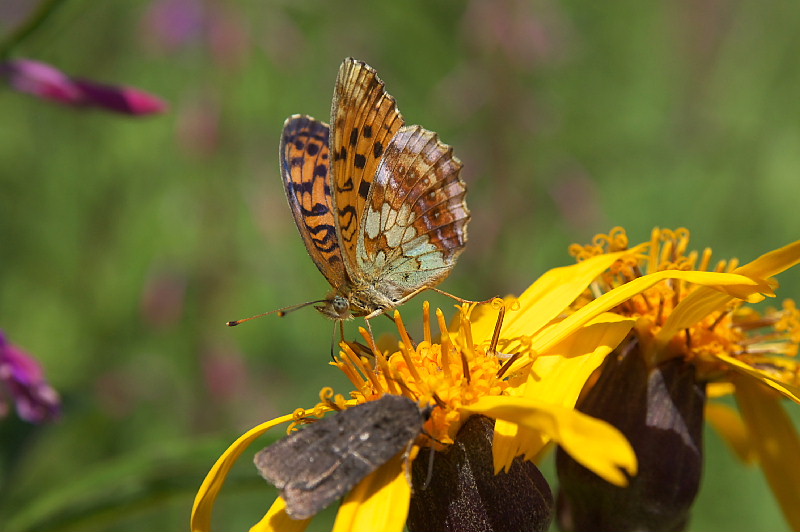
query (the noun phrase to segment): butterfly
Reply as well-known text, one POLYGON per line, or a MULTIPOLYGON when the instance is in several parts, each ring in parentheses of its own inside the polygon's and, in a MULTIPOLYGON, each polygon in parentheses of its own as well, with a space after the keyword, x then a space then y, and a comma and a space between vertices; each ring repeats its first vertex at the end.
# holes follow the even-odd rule
POLYGON ((375 70, 363 62, 348 57, 341 65, 335 87, 330 125, 306 115, 293 115, 285 121, 279 151, 281 172, 286 194, 294 219, 311 258, 333 289, 317 308, 324 315, 335 320, 346 320, 356 316, 371 318, 400 305, 424 290, 433 288, 448 276, 465 247, 470 213, 465 203, 466 186, 459 176, 462 164, 451 148, 440 141, 437 134, 415 125, 408 126, 375 70))

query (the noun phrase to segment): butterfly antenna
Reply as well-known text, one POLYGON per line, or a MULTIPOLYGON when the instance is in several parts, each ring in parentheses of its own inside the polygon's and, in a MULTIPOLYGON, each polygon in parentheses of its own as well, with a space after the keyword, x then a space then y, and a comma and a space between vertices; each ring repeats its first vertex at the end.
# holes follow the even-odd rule
POLYGON ((226 326, 233 327, 245 322, 258 318, 272 314, 278 314, 278 316, 282 317, 291 312, 310 305, 324 302, 326 300, 316 300, 274 310, 246 318, 226 322, 226 326))

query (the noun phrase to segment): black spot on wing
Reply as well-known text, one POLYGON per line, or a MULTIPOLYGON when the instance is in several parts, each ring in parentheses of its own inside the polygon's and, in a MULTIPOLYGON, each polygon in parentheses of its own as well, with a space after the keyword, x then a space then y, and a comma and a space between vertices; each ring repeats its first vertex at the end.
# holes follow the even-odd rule
POLYGON ((352 191, 354 188, 353 179, 349 177, 343 182, 341 187, 337 185, 336 191, 337 189, 337 192, 341 192, 352 191))
POLYGON ((381 142, 377 141, 373 144, 373 154, 375 158, 379 158, 383 153, 383 146, 381 142))
POLYGON ((360 154, 356 154, 354 158, 354 164, 357 168, 362 169, 365 167, 366 163, 366 158, 364 155, 360 154))
POLYGON ((359 194, 362 198, 366 200, 368 196, 369 190, 371 186, 371 183, 364 180, 363 179, 360 183, 359 188, 359 194))

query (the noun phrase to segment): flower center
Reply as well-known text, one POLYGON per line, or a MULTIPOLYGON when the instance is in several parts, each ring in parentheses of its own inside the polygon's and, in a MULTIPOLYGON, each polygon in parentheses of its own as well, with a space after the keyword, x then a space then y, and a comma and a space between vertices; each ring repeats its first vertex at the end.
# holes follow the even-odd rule
MULTIPOLYGON (((351 394, 359 403, 374 400, 385 394, 405 395, 424 404, 436 404, 423 432, 434 440, 432 445, 437 448, 452 443, 460 427, 467 420, 460 412, 461 407, 468 405, 487 395, 502 395, 508 385, 501 372, 502 361, 496 354, 496 340, 476 344, 473 340, 470 317, 473 306, 461 307, 453 332, 449 330, 442 312, 438 308, 435 313, 439 333, 438 338, 434 336, 429 303, 423 304, 423 340, 417 344, 411 339, 399 312, 395 311, 394 318, 399 334, 399 340, 393 350, 384 351, 377 349, 375 341, 365 329, 360 330, 370 348, 354 342, 343 342, 341 354, 332 362, 346 374, 356 388, 351 394)), ((502 311, 497 326, 502 324, 502 311)))

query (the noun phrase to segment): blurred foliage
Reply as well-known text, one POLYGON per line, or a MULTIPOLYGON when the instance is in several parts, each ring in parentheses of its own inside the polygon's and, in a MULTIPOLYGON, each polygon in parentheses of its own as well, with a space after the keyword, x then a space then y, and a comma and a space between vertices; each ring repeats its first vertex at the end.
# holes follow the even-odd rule
MULTIPOLYGON (((327 363, 334 328, 309 308, 282 319, 272 316, 229 330, 225 321, 323 296, 329 287, 306 255, 287 208, 278 172, 277 149, 282 123, 292 113, 306 113, 327 121, 337 66, 350 55, 376 67, 407 120, 437 131, 463 161, 472 214, 469 246, 443 289, 474 299, 519 292, 546 269, 571 262, 566 246, 623 224, 636 242, 648 238, 652 226, 690 228, 697 249, 712 245, 717 256, 748 260, 797 238, 800 225, 800 126, 796 106, 800 87, 800 7, 791 2, 699 0, 667 3, 503 0, 374 2, 159 0, 136 2, 67 1, 11 53, 47 62, 72 75, 145 89, 171 102, 167 115, 137 119, 58 106, 4 89, 0 96, 0 324, 11 340, 39 358, 65 402, 63 420, 51 426, 32 427, 10 417, 0 423, 0 522, 4 531, 186 530, 194 491, 220 452, 242 431, 259 422, 316 402, 322 385, 346 394, 349 385, 327 363)), ((707 432, 707 469, 691 530, 787 529, 759 471, 739 465, 714 433, 707 432)), ((244 459, 224 492, 216 516, 227 530, 245 530, 261 516, 275 495, 244 459)), ((0 4, 0 38, 18 28, 38 2, 21 0, 0 4)), ((800 275, 791 271, 781 277, 783 297, 800 296, 800 275)), ((422 297, 403 307, 408 323, 418 322, 422 297)), ((451 309, 451 301, 433 294, 433 304, 451 309)), ((348 338, 357 334, 356 322, 346 325, 348 338)), ((375 320, 375 328, 389 330, 388 320, 375 320)))

